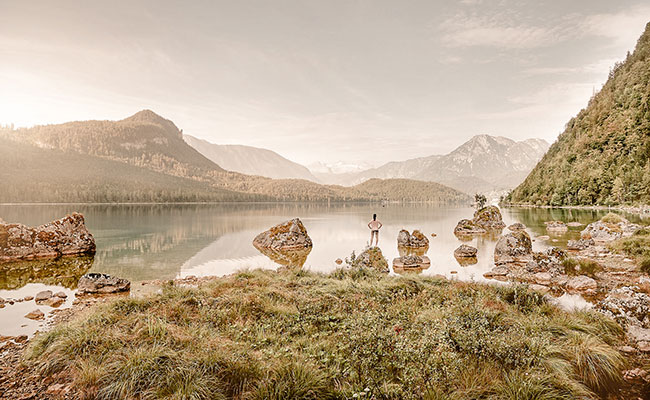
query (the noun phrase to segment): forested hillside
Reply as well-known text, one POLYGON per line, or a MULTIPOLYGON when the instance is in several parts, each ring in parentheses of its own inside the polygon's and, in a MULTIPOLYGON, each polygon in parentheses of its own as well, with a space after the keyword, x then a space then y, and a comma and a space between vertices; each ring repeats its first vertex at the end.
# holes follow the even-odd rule
POLYGON ((650 204, 650 22, 637 44, 635 51, 627 56, 624 62, 614 66, 605 85, 589 102, 588 106, 567 123, 566 129, 523 183, 509 195, 509 202, 545 205, 583 205, 650 204))

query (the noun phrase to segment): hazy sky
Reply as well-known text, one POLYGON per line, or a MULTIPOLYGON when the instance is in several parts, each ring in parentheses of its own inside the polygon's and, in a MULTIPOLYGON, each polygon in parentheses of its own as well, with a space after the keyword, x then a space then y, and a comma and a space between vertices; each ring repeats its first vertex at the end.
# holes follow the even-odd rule
POLYGON ((519 139, 538 137, 553 142, 571 116, 576 114, 605 80, 610 67, 632 49, 650 18, 649 1, 576 0, 570 1, 473 0, 447 1, 260 0, 210 1, 58 1, 0 0, 0 124, 14 123, 19 126, 91 119, 122 119, 146 107, 175 122, 185 132, 212 142, 266 147, 305 165, 317 161, 369 161, 375 164, 450 151, 475 134, 485 133, 519 139))

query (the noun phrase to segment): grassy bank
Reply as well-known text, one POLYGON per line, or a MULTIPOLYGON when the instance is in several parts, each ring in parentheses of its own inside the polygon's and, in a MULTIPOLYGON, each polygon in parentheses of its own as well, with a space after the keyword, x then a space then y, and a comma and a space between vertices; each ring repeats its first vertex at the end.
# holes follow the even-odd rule
POLYGON ((621 252, 635 259, 638 264, 641 271, 650 274, 650 226, 646 226, 638 231, 633 235, 629 237, 620 239, 612 243, 610 247, 612 250, 621 252))
POLYGON ((100 307, 70 324, 62 325, 34 340, 27 353, 26 364, 45 375, 71 381, 75 390, 87 398, 260 399, 341 399, 354 397, 384 399, 590 399, 619 385, 623 360, 614 347, 622 342, 622 329, 612 321, 592 312, 568 313, 546 303, 542 296, 521 287, 497 287, 419 277, 387 277, 365 269, 339 270, 328 276, 302 272, 252 271, 214 280, 196 289, 167 286, 161 294, 142 299, 121 299, 100 307))

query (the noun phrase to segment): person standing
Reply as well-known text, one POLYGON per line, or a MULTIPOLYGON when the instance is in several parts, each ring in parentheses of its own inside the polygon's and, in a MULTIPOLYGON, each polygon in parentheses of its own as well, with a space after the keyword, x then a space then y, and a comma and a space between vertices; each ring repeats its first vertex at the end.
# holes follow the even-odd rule
POLYGON ((381 222, 377 220, 377 214, 373 214, 373 220, 368 223, 368 227, 371 231, 370 247, 371 245, 372 247, 373 239, 375 239, 375 246, 378 246, 379 235, 379 231, 383 225, 382 224, 381 222))

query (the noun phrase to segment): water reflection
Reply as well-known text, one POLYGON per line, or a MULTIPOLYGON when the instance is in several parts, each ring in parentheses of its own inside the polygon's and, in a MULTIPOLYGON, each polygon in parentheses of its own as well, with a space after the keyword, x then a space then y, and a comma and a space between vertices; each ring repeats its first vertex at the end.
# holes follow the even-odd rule
POLYGON ((76 288, 78 282, 80 277, 91 269, 94 260, 92 256, 83 256, 79 257, 64 257, 57 259, 49 259, 25 261, 6 263, 0 264, 0 290, 15 290, 21 288, 30 283, 41 283, 46 285, 67 288, 76 288))

